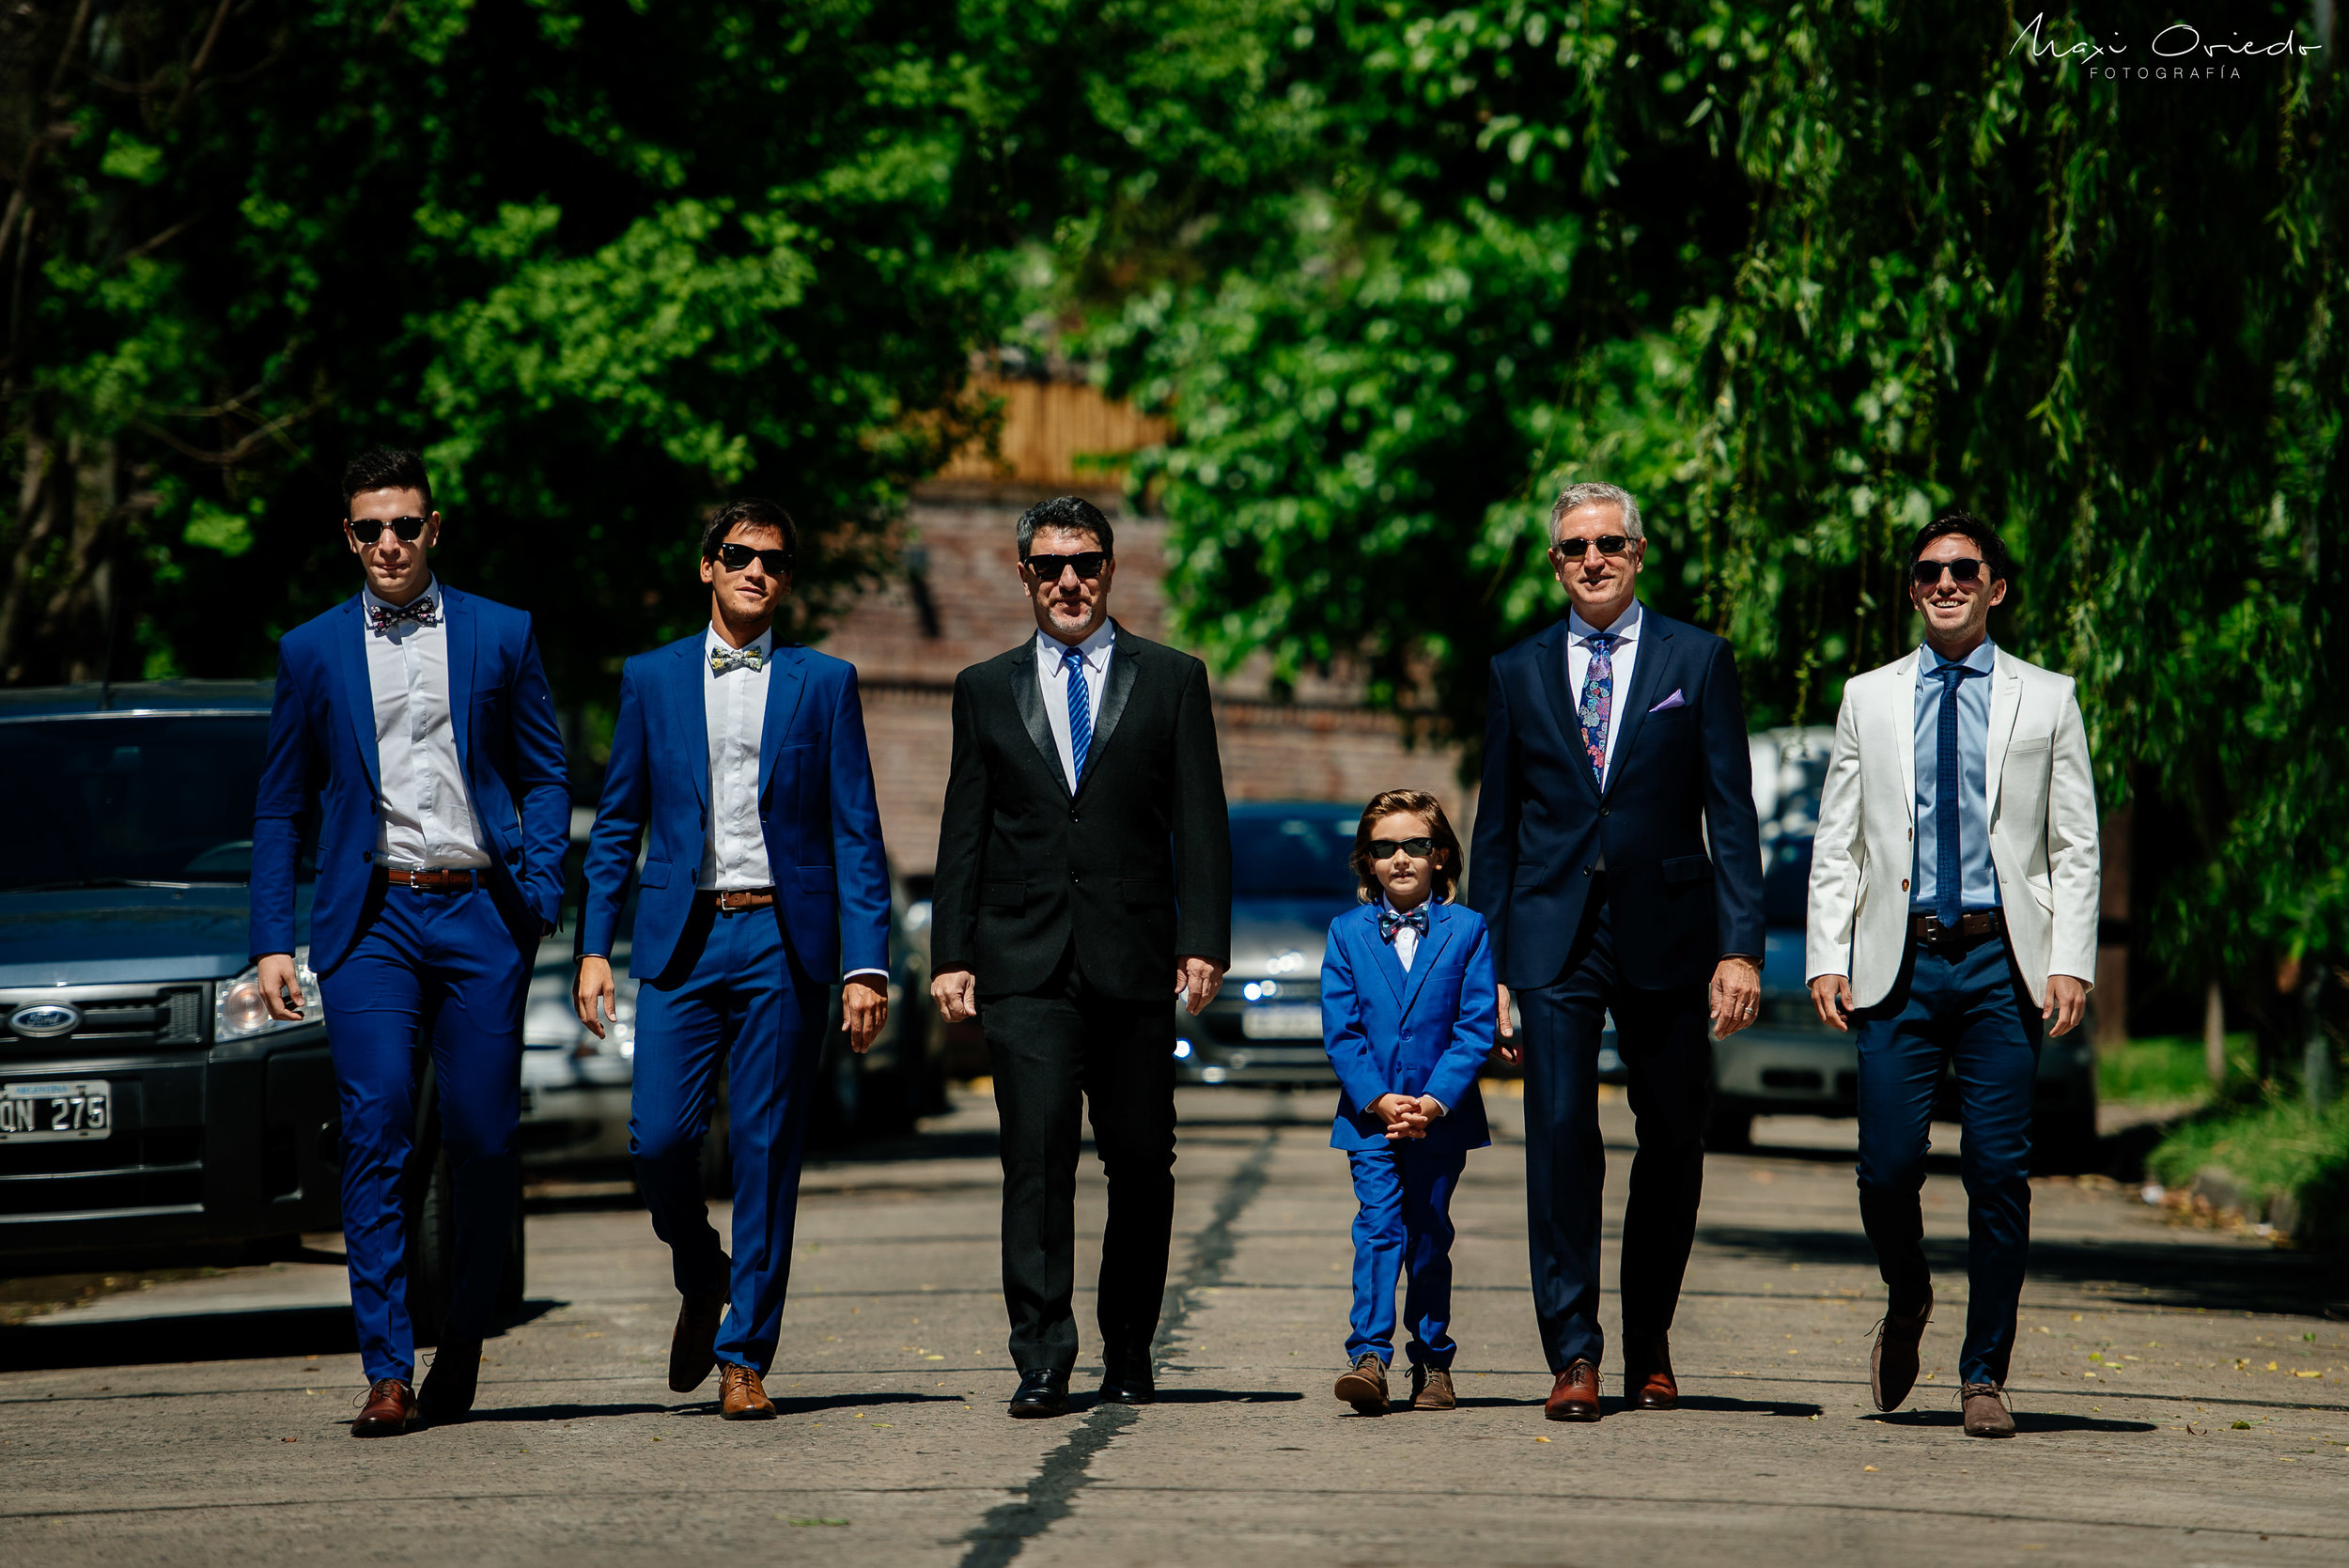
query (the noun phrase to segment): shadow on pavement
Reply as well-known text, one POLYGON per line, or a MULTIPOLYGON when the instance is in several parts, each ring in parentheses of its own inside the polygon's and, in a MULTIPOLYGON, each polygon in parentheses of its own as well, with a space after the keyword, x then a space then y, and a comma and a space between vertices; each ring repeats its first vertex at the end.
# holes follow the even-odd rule
MULTIPOLYGON (((2017 1410, 2013 1413, 2019 1434, 2072 1432, 2114 1433, 2142 1433, 2159 1430, 2155 1422, 2017 1410)), ((1942 1411, 1914 1411, 1864 1415, 1859 1419, 1885 1425, 1909 1427, 1962 1427, 1962 1415, 1955 1410, 1942 1411)))
MULTIPOLYGON (((780 1415, 794 1415, 932 1404, 960 1405, 979 1403, 972 1398, 962 1394, 924 1394, 880 1391, 849 1395, 777 1397, 770 1389, 770 1397, 780 1415)), ((706 1405, 706 1412, 714 1414, 719 1406, 714 1400, 706 1405)), ((678 1413, 696 1413, 689 1408, 678 1413)))
POLYGON ((477 1407, 460 1421, 443 1424, 454 1425, 491 1423, 547 1422, 642 1414, 660 1414, 672 1408, 666 1405, 642 1403, 596 1405, 571 1404, 497 1408, 477 1407))
POLYGON ((1797 1401, 1748 1400, 1721 1396, 1683 1394, 1679 1401, 1679 1409, 1698 1411, 1757 1414, 1801 1420, 1825 1413, 1821 1405, 1797 1401))
MULTIPOLYGON (((1209 1389, 1172 1389, 1161 1388, 1157 1390, 1155 1403, 1161 1405, 1260 1404, 1299 1402, 1306 1396, 1297 1391, 1236 1391, 1209 1389)), ((1082 1397, 1073 1402, 1090 1408, 1099 1403, 1095 1397, 1082 1397)))
MULTIPOLYGON (((0 1331, 0 1371, 55 1370, 71 1368, 259 1359, 354 1354, 358 1349, 351 1309, 340 1304, 131 1318, 117 1317, 79 1324, 51 1318, 0 1331)), ((530 1322, 563 1304, 550 1299, 527 1300, 520 1312, 503 1320, 507 1327, 530 1322)), ((432 1336, 419 1336, 420 1349, 437 1343, 432 1336)))

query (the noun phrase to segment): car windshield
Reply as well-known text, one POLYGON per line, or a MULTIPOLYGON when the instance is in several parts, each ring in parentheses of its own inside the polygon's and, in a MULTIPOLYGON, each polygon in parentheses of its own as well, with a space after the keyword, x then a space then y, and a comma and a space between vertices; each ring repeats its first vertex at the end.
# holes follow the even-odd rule
POLYGON ((1231 826, 1234 896, 1314 898, 1350 897, 1358 885, 1348 863, 1360 814, 1300 811, 1293 814, 1234 815, 1231 826))
POLYGON ((97 887, 161 883, 242 883, 249 877, 255 800, 269 727, 266 714, 232 714, 61 718, 0 723, 0 819, 10 825, 10 852, 0 862, 0 889, 97 887))

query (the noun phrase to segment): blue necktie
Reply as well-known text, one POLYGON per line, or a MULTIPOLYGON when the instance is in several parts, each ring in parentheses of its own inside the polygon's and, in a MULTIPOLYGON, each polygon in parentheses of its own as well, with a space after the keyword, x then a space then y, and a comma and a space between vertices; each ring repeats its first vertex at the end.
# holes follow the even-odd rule
POLYGON ((1072 793, 1080 786, 1091 739, 1092 726, 1089 694, 1082 654, 1077 648, 1064 648, 1063 660, 1067 677, 1067 698, 1072 763, 1072 793))
POLYGON ((1956 928, 1963 913, 1960 832, 1959 687, 1966 676, 1977 673, 1961 664, 1943 664, 1931 673, 1943 684, 1937 717, 1937 742, 1935 804, 1937 857, 1937 894, 1935 915, 1944 927, 1956 928))

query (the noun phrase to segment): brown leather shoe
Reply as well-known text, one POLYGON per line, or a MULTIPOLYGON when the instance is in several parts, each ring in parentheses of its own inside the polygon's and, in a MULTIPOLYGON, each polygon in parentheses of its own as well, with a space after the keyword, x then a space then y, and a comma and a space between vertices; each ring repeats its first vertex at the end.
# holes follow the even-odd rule
POLYGON ((1449 1369, 1441 1366, 1413 1363, 1410 1368, 1411 1393, 1410 1407, 1415 1411, 1444 1411, 1456 1408, 1456 1399, 1449 1369))
POLYGON ((727 1292, 719 1290, 684 1297, 673 1334, 668 1374, 669 1386, 675 1392, 692 1392, 702 1385, 716 1363, 714 1342, 727 1301, 727 1292))
POLYGON ((1545 1415, 1549 1421, 1590 1422, 1601 1420, 1598 1367, 1588 1358, 1578 1358, 1559 1374, 1545 1405, 1545 1415))
POLYGON ((1333 1389, 1335 1397, 1349 1404, 1359 1415, 1384 1416, 1391 1408, 1385 1365, 1374 1353, 1365 1352, 1357 1357, 1349 1370, 1337 1380, 1333 1389))
POLYGON ((1677 1408, 1679 1394, 1670 1361, 1668 1343, 1660 1340, 1635 1355, 1626 1347, 1625 1383, 1626 1398, 1634 1408, 1651 1411, 1666 1411, 1677 1408))
POLYGON ((775 1418, 777 1411, 764 1391, 762 1375, 754 1369, 733 1363, 723 1363, 721 1369, 721 1416, 727 1420, 763 1420, 775 1418))
POLYGON ((353 1437, 368 1438, 402 1435, 416 1419, 415 1397, 409 1382, 399 1378, 383 1378, 371 1383, 361 1413, 350 1424, 353 1437))
POLYGON ((1964 1430, 1970 1436, 1996 1438, 2014 1437, 2016 1434, 2015 1423, 2003 1400, 1999 1385, 1985 1383, 1969 1383, 1963 1386, 1964 1430))
POLYGON ((1897 1409, 1912 1389, 1919 1372, 1921 1338, 1932 1316, 1933 1299, 1929 1286, 1922 1305, 1913 1316, 1897 1316, 1889 1312, 1879 1324, 1871 1359, 1872 1392, 1877 1408, 1887 1413, 1897 1409))

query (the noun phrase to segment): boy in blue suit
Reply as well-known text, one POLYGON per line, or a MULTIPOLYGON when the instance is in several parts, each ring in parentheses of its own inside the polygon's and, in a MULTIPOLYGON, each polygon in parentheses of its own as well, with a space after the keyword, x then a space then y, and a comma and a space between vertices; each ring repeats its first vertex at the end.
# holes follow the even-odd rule
POLYGON ((517 1131, 522 1001, 536 948, 559 917, 569 806, 560 733, 527 614, 438 584, 428 559, 442 526, 419 456, 377 447, 346 467, 346 541, 366 573, 364 592, 285 634, 257 809, 250 886, 251 939, 266 1007, 280 1020, 303 1017, 304 963, 321 995, 340 1097, 343 1216, 354 1314, 369 1394, 351 1429, 358 1437, 399 1435, 418 1417, 446 1421, 471 1409, 518 1197, 517 1131), (431 1374, 419 1398, 412 1389, 415 1335, 409 1310, 403 1179, 412 1151, 419 1045, 432 1051, 443 1135, 455 1174, 456 1280, 431 1374), (317 875, 306 956, 297 943, 297 864, 303 824, 316 815, 317 875))
POLYGON ((722 1363, 721 1415, 735 1421, 773 1417, 762 1382, 776 1349, 787 1282, 810 1081, 823 1042, 830 986, 843 976, 844 1021, 853 1050, 865 1051, 886 1018, 891 888, 855 675, 849 663, 775 638, 772 622, 791 582, 798 533, 776 504, 749 497, 724 506, 703 532, 701 579, 711 587, 711 624, 680 641, 627 661, 610 760, 589 846, 575 1002, 581 1021, 600 1037, 615 995, 609 959, 626 887, 648 827, 630 962, 638 980, 630 1146, 657 1235, 670 1246, 682 1305, 670 1349, 670 1388, 690 1392, 722 1363), (726 1063, 734 1206, 731 1263, 708 1221, 698 1165, 720 1057, 726 1063))
POLYGON ((1364 1415, 1386 1414, 1397 1269, 1404 1272, 1413 1410, 1446 1410, 1455 1405, 1450 1369, 1457 1347, 1449 1333, 1452 1226, 1447 1210, 1470 1150, 1490 1142, 1476 1079, 1494 1044, 1495 977, 1489 935, 1482 916, 1450 902, 1458 874, 1460 844, 1434 795, 1392 789, 1372 800, 1360 821, 1352 860, 1364 905, 1332 921, 1320 976, 1325 1048, 1342 1086, 1330 1143, 1347 1152, 1358 1202, 1347 1372, 1336 1381, 1335 1395, 1364 1415))

